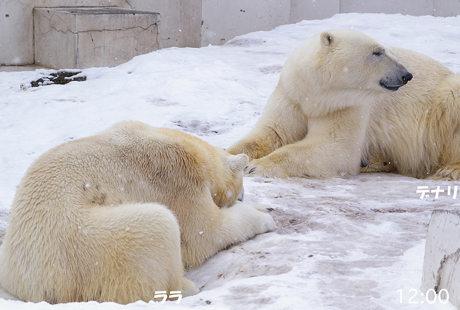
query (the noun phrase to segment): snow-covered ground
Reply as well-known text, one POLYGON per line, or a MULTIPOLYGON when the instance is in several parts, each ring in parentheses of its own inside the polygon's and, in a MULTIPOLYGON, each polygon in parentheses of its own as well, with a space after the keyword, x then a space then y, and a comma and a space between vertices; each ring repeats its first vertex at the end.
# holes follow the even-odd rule
MULTIPOLYGON (((361 174, 356 176, 326 180, 245 178, 245 200, 265 204, 275 209, 272 213, 279 227, 277 231, 262 235, 218 253, 203 265, 186 275, 201 287, 201 292, 180 302, 151 303, 139 302, 123 306, 112 303, 72 303, 52 306, 44 302, 36 304, 0 299, 0 309, 24 310, 121 309, 276 309, 456 309, 450 304, 429 304, 420 291, 425 236, 432 209, 459 209, 460 200, 447 195, 447 186, 459 185, 458 182, 427 181, 391 174, 361 174), (431 191, 439 186, 446 191, 436 199, 433 194, 422 200, 416 192, 418 186, 428 186, 431 191)), ((278 80, 280 71, 288 55, 305 39, 318 32, 331 29, 350 28, 364 32, 385 44, 416 50, 437 60, 455 72, 460 72, 460 17, 444 18, 373 14, 343 14, 324 20, 307 21, 279 27, 269 32, 257 32, 235 38, 225 45, 200 48, 166 49, 141 56, 115 68, 93 68, 84 70, 88 81, 20 90, 20 85, 40 78, 47 70, 24 72, 0 72, 0 240, 4 235, 10 206, 17 186, 29 165, 41 154, 54 146, 99 132, 120 120, 139 120, 154 126, 164 126, 193 134, 214 145, 225 148, 238 140, 253 127, 278 80)))

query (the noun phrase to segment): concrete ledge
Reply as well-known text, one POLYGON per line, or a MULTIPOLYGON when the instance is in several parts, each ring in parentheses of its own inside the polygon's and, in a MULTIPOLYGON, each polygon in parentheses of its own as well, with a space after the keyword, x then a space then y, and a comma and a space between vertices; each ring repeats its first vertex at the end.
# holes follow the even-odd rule
POLYGON ((112 8, 34 8, 34 27, 35 61, 37 65, 56 69, 63 68, 82 68, 106 66, 115 66, 127 61, 135 56, 159 49, 158 38, 158 23, 160 19, 159 13, 122 9, 112 8))
MULTIPOLYGON (((460 307, 460 212, 437 210, 432 213, 427 235, 423 270, 422 285, 422 291, 425 293, 432 288, 437 294, 446 289, 449 295, 449 300, 455 307, 460 307)), ((445 294, 441 294, 441 298, 446 299, 445 294)))

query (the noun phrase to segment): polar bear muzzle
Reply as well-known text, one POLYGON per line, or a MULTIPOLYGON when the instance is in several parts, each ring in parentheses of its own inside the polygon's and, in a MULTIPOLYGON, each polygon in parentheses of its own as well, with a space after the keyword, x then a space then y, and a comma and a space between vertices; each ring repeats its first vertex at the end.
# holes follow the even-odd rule
POLYGON ((406 84, 413 78, 413 76, 408 70, 404 68, 404 70, 400 70, 403 72, 397 72, 399 73, 392 77, 387 77, 379 81, 380 86, 381 86, 386 89, 392 91, 397 91, 398 89, 406 84))

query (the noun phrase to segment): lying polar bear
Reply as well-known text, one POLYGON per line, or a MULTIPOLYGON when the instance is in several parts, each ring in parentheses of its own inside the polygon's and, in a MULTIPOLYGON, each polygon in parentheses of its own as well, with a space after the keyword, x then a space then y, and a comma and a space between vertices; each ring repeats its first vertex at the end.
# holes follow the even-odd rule
POLYGON ((265 207, 255 204, 245 204, 236 202, 242 191, 242 172, 248 161, 247 155, 232 155, 197 138, 169 129, 154 128, 139 122, 122 122, 97 135, 63 144, 48 151, 33 163, 19 185, 10 213, 8 229, 0 250, 0 286, 7 292, 25 301, 57 303, 94 300, 128 303, 138 300, 153 300, 156 292, 164 291, 185 297, 199 292, 195 284, 183 277, 183 264, 187 268, 196 267, 218 251, 232 244, 275 229, 275 224, 265 207))
POLYGON ((374 164, 368 171, 390 171, 395 170, 404 175, 421 178, 425 177, 460 180, 460 75, 455 75, 441 64, 421 54, 400 48, 390 48, 357 31, 349 30, 337 30, 316 34, 308 39, 290 55, 283 68, 279 82, 267 104, 264 113, 254 128, 241 140, 227 150, 233 154, 245 153, 252 159, 246 171, 251 176, 276 177, 282 178, 295 177, 325 178, 349 174, 357 174, 360 170, 360 163, 371 158, 374 164), (376 167, 375 160, 381 162, 376 167))

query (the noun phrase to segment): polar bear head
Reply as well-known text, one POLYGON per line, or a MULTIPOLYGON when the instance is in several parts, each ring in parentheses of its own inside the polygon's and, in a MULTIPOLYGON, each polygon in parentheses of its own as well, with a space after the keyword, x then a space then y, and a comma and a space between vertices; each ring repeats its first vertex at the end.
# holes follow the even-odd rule
POLYGON ((320 34, 320 40, 322 60, 326 72, 334 75, 333 79, 333 83, 342 87, 346 87, 376 90, 396 91, 412 79, 412 75, 394 55, 391 49, 377 42, 371 38, 357 31, 349 30, 339 30, 337 31, 328 31, 320 34))
POLYGON ((210 185, 211 193, 214 202, 220 207, 229 207, 235 203, 238 200, 242 201, 244 196, 243 181, 243 170, 248 164, 249 160, 248 156, 244 154, 232 155, 221 149, 215 148, 219 154, 220 160, 222 164, 220 172, 215 173, 210 185))
POLYGON ((352 30, 333 30, 316 34, 305 41, 288 59, 282 73, 282 80, 285 85, 295 85, 296 89, 288 89, 290 93, 297 92, 300 97, 310 95, 300 88, 306 89, 310 93, 323 94, 338 92, 343 95, 348 91, 363 94, 367 91, 376 92, 391 92, 396 91, 412 79, 412 75, 394 55, 391 48, 383 45, 360 32, 352 30), (294 79, 298 83, 293 83, 294 79))

